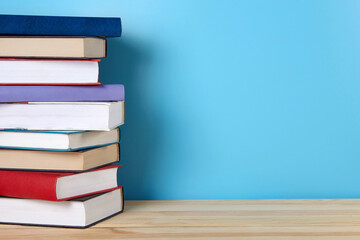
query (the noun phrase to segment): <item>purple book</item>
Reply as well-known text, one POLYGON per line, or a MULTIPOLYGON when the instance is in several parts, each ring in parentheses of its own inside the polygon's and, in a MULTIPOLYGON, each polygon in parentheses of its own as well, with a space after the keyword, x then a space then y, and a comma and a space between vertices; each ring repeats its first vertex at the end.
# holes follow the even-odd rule
POLYGON ((0 86, 0 103, 13 102, 78 102, 115 101, 124 101, 124 86, 120 84, 105 84, 107 85, 87 86, 48 86, 16 85, 0 86))

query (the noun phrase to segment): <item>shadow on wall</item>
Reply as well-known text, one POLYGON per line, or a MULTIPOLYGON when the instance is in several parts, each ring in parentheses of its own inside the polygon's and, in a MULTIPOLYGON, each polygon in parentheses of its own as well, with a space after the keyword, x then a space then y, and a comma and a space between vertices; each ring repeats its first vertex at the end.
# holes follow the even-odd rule
POLYGON ((148 86, 151 84, 149 76, 151 58, 151 54, 143 43, 139 43, 133 40, 130 41, 125 38, 110 38, 107 43, 108 55, 101 63, 100 70, 100 81, 105 84, 118 83, 124 84, 125 88, 125 123, 121 128, 121 142, 120 146, 121 152, 121 158, 120 162, 123 166, 119 172, 119 185, 124 186, 126 199, 152 199, 150 186, 146 185, 151 174, 152 165, 155 161, 155 153, 158 148, 158 142, 161 136, 161 123, 157 116, 154 106, 151 100, 151 93, 148 86))

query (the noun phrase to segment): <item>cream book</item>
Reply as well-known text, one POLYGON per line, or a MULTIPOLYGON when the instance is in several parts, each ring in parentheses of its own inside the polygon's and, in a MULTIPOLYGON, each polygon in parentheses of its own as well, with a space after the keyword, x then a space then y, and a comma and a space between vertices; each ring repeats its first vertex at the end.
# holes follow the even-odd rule
POLYGON ((120 144, 112 144, 106 146, 76 151, 51 151, 29 150, 0 149, 0 169, 15 170, 49 171, 65 171, 78 172, 85 171, 112 163, 118 162, 120 159, 120 144))
POLYGON ((91 37, 26 37, 21 36, 17 37, 0 37, 0 57, 27 58, 102 58, 106 57, 106 40, 101 38, 91 37))
POLYGON ((85 130, 108 131, 117 127, 124 123, 124 101, 120 101, 116 102, 36 102, 22 103, 0 104, 0 129, 16 129, 39 130, 85 130))

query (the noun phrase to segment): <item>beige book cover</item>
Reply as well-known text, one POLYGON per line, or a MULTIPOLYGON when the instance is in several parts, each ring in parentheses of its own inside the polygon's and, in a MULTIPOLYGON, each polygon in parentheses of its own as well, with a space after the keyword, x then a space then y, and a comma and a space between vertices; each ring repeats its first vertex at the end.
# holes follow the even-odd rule
POLYGON ((106 57, 106 40, 101 38, 91 37, 0 37, 0 57, 33 58, 102 58, 106 57))
POLYGON ((72 152, 66 151, 48 151, 26 150, 0 149, 0 169, 28 170, 65 171, 84 171, 119 161, 119 157, 120 149, 119 144, 111 144, 111 145, 85 150, 72 152))

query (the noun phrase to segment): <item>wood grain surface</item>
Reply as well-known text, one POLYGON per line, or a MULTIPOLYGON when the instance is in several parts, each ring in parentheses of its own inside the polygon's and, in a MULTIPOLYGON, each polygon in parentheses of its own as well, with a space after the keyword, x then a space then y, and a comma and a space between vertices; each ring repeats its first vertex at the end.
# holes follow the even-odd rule
POLYGON ((360 199, 343 199, 339 200, 324 199, 320 200, 217 200, 175 201, 126 201, 125 212, 87 229, 75 229, 5 225, 0 225, 0 239, 34 239, 38 240, 61 239, 65 240, 76 239, 92 240, 97 239, 195 239, 242 239, 261 240, 276 239, 283 240, 318 239, 331 240, 335 239, 346 240, 360 239, 360 199))

